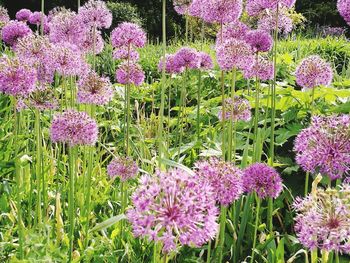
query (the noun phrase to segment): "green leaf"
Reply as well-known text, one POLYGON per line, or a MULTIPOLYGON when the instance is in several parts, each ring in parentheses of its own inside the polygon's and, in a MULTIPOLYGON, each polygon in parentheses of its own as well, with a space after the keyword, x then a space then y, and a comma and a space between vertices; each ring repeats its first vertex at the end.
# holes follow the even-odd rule
POLYGON ((107 228, 110 227, 120 221, 127 218, 126 217, 124 214, 120 214, 122 215, 115 216, 111 218, 110 218, 103 222, 98 224, 89 231, 90 232, 99 231, 107 228))

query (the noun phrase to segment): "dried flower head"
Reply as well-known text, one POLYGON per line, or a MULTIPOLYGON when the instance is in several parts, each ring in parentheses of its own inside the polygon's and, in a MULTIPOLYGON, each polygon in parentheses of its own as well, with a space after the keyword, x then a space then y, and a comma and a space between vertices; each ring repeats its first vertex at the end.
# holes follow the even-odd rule
POLYGON ((132 224, 133 232, 136 237, 142 236, 158 242, 163 243, 163 252, 166 253, 176 250, 179 245, 201 246, 211 239, 215 238, 218 228, 217 222, 218 210, 215 204, 214 194, 209 184, 199 181, 193 176, 182 170, 178 169, 174 169, 167 172, 162 172, 158 171, 155 176, 150 176, 146 175, 141 177, 139 187, 132 196, 133 207, 127 211, 128 220, 132 224))

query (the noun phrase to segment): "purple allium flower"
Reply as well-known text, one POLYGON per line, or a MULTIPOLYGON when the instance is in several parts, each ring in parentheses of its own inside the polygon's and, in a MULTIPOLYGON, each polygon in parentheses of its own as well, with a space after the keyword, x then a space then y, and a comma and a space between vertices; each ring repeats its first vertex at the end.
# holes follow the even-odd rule
POLYGON ((174 61, 175 68, 194 69, 199 69, 201 64, 201 58, 199 54, 196 49, 187 47, 183 47, 176 52, 174 56, 174 61))
POLYGON ((135 62, 139 60, 139 53, 135 50, 131 48, 129 49, 126 47, 122 47, 113 51, 113 58, 117 60, 128 60, 135 62))
POLYGON ((47 24, 47 19, 46 15, 41 12, 36 11, 32 13, 29 18, 28 22, 33 25, 40 26, 44 21, 44 25, 47 24))
MULTIPOLYGON (((251 107, 248 100, 236 96, 232 102, 231 98, 226 99, 225 102, 225 117, 224 115, 225 120, 230 120, 234 122, 236 122, 240 120, 242 121, 246 121, 246 122, 251 120, 251 107)), ((223 110, 221 109, 218 114, 218 118, 219 118, 221 122, 223 119, 223 110)))
POLYGON ((18 98, 16 102, 16 109, 18 112, 28 109, 28 107, 24 100, 25 99, 19 98, 18 98))
POLYGON ((18 39, 19 39, 32 33, 31 29, 27 26, 25 22, 15 21, 11 20, 13 21, 10 21, 3 27, 1 32, 2 36, 2 40, 7 44, 11 46, 13 46, 17 43, 18 39))
POLYGON ((32 13, 31 10, 27 9, 24 8, 24 9, 19 10, 16 14, 16 19, 19 21, 26 21, 24 22, 28 21, 32 13))
MULTIPOLYGON (((270 32, 274 31, 276 28, 276 11, 270 11, 272 12, 267 12, 263 14, 260 18, 258 22, 258 29, 263 30, 270 32)), ((293 28, 293 22, 292 20, 286 12, 282 12, 283 10, 278 13, 278 29, 279 33, 287 34, 291 32, 293 28)))
POLYGON ((261 30, 252 30, 246 33, 245 40, 252 48, 254 52, 265 52, 270 51, 273 45, 273 40, 271 36, 268 32, 261 30))
POLYGON ((4 56, 0 58, 0 91, 8 95, 26 97, 35 90, 35 85, 37 80, 36 77, 37 74, 35 69, 29 65, 15 57, 11 58, 7 57, 8 56, 4 56))
POLYGON ((319 117, 317 116, 312 118, 312 121, 310 126, 299 133, 295 141, 294 151, 296 152, 296 161, 305 171, 313 173, 319 172, 324 175, 328 175, 332 180, 340 178, 345 175, 349 175, 350 167, 350 115, 343 115, 339 116, 319 117))
POLYGON ((84 4, 85 5, 80 8, 79 9, 79 14, 82 18, 83 22, 91 26, 95 26, 100 29, 104 28, 108 28, 111 26, 112 22, 112 13, 107 7, 106 3, 102 1, 98 0, 89 0, 88 2, 84 4))
POLYGON ((200 69, 204 70, 208 70, 213 68, 213 61, 210 55, 204 52, 198 52, 198 54, 200 58, 200 69))
POLYGON ((81 46, 83 52, 85 53, 89 53, 93 54, 94 53, 95 55, 99 54, 103 51, 104 47, 104 41, 100 31, 96 30, 95 31, 95 36, 94 35, 93 30, 91 30, 86 32, 86 36, 80 46, 81 46), (94 39, 94 37, 95 38, 95 42, 94 39), (94 46, 95 44, 95 48, 94 46))
POLYGON ((274 67, 273 62, 262 56, 258 56, 257 60, 256 58, 253 65, 251 69, 244 70, 244 78, 248 79, 253 78, 257 78, 263 81, 272 80, 274 77, 274 67))
POLYGON ((67 43, 62 43, 55 45, 52 51, 52 59, 53 66, 56 69, 57 73, 63 76, 77 76, 82 75, 88 71, 89 67, 82 55, 77 48, 77 47, 66 42, 67 43))
POLYGON ((137 163, 130 158, 128 157, 118 157, 112 161, 107 167, 107 171, 108 175, 112 178, 119 177, 123 182, 136 177, 139 169, 137 163))
POLYGON ((50 110, 56 110, 59 106, 58 101, 54 94, 53 90, 49 87, 45 87, 41 88, 37 88, 36 91, 32 92, 29 98, 29 105, 41 111, 50 110))
POLYGON ((192 2, 192 0, 174 0, 173 2, 174 8, 177 13, 181 15, 184 15, 189 13, 189 9, 192 2))
POLYGON ((51 140, 56 143, 57 142, 67 143, 71 147, 78 145, 94 145, 98 138, 98 128, 96 122, 88 114, 84 112, 80 112, 73 110, 69 110, 63 113, 57 113, 54 117, 50 128, 51 140))
POLYGON ((202 17, 202 16, 204 9, 205 5, 203 5, 203 4, 205 0, 193 0, 190 6, 189 7, 188 13, 192 16, 197 17, 202 17))
MULTIPOLYGON (((184 71, 184 67, 182 67, 178 68, 176 64, 174 63, 174 59, 175 55, 173 54, 166 54, 165 59, 165 69, 166 73, 172 74, 176 74, 181 73, 184 71)), ((162 58, 161 58, 158 65, 158 69, 161 73, 163 69, 163 63, 164 59, 162 58)))
POLYGON ((297 213, 295 228, 297 236, 302 245, 311 250, 318 249, 328 251, 334 251, 343 254, 350 254, 350 208, 349 204, 350 196, 350 185, 343 184, 339 189, 318 189, 303 199, 298 197, 295 201, 293 205, 297 213))
POLYGON ((132 226, 135 237, 143 236, 155 241, 163 243, 163 253, 168 253, 177 249, 178 245, 201 246, 211 239, 217 234, 218 228, 216 221, 218 216, 218 210, 215 204, 214 194, 211 186, 206 182, 200 181, 194 176, 180 169, 174 169, 167 172, 162 172, 158 171, 154 176, 145 175, 141 177, 139 187, 132 196, 133 207, 127 211, 127 216, 132 226))
POLYGON ((10 18, 8 14, 8 10, 5 8, 1 6, 0 7, 0 28, 2 27, 10 21, 10 18))
POLYGON ((268 9, 273 10, 277 9, 277 5, 279 5, 281 9, 284 8, 292 8, 297 0, 248 0, 246 5, 246 9, 249 16, 257 16, 262 15, 260 14, 268 9))
POLYGON ((321 85, 327 86, 331 84, 333 77, 333 71, 331 65, 320 57, 315 55, 305 58, 296 69, 296 80, 297 84, 305 89, 311 89, 321 85))
POLYGON ((139 25, 132 23, 127 22, 123 22, 116 28, 112 31, 111 36, 111 40, 112 46, 116 48, 127 47, 137 47, 139 48, 144 46, 146 42, 146 35, 145 33, 139 25))
POLYGON ((112 86, 108 78, 100 77, 95 71, 90 71, 89 73, 81 78, 78 83, 78 88, 77 99, 79 103, 102 105, 107 104, 113 97, 114 94, 112 86))
POLYGON ((196 1, 193 1, 192 8, 190 8, 190 13, 197 13, 199 17, 201 17, 205 21, 211 23, 217 23, 224 24, 237 21, 242 13, 243 5, 242 0, 200 0, 196 1))
POLYGON ((254 62, 254 58, 252 50, 250 46, 244 41, 236 39, 229 39, 222 44, 217 46, 216 50, 218 63, 221 69, 228 71, 234 68, 241 69, 247 69, 252 66, 254 62))
POLYGON ((239 21, 223 25, 222 33, 220 30, 217 34, 216 39, 216 44, 217 46, 221 44, 221 43, 233 38, 234 39, 244 40, 246 35, 249 30, 249 27, 245 24, 239 21))
POLYGON ((239 199, 243 192, 243 188, 242 181, 243 172, 239 168, 235 167, 233 163, 222 161, 216 158, 210 158, 209 160, 205 160, 199 161, 195 163, 196 174, 199 180, 204 180, 208 182, 212 187, 214 192, 216 201, 222 205, 227 206, 236 200, 239 199))
POLYGON ((277 198, 282 191, 282 180, 280 176, 275 169, 265 164, 261 163, 255 163, 250 166, 244 170, 243 182, 243 186, 246 192, 251 193, 255 191, 259 198, 264 199, 269 197, 272 198, 277 198))
POLYGON ((116 72, 116 79, 118 83, 123 84, 132 84, 136 86, 140 86, 144 81, 145 80, 145 76, 144 72, 139 64, 131 62, 129 64, 127 61, 122 63, 119 67, 116 72))
POLYGON ((338 0, 337 3, 337 8, 340 14, 349 25, 350 22, 350 1, 348 0, 338 0))
POLYGON ((50 40, 54 43, 61 43, 68 42, 77 46, 80 46, 85 40, 90 29, 90 28, 86 26, 82 20, 81 16, 78 15, 74 12, 64 9, 63 9, 50 14, 49 19, 50 19, 49 26, 49 36, 50 40))

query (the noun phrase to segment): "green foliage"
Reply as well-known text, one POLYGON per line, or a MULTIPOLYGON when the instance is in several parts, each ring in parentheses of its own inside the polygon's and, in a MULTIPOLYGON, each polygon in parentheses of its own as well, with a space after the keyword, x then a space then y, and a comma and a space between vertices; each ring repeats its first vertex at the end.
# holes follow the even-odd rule
POLYGON ((130 22, 135 23, 141 25, 143 25, 143 21, 138 11, 137 7, 129 3, 119 2, 114 2, 110 1, 106 3, 108 7, 112 13, 113 17, 113 21, 112 24, 111 29, 115 28, 119 23, 124 22, 130 22))

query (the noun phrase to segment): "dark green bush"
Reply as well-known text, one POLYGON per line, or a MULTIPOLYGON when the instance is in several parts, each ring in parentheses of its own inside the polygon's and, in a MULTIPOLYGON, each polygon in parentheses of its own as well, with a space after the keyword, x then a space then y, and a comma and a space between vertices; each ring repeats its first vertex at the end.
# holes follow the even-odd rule
POLYGON ((130 22, 135 23, 141 25, 143 25, 143 21, 138 11, 137 7, 129 3, 121 2, 112 2, 110 1, 106 3, 108 7, 111 11, 113 15, 113 20, 111 28, 115 28, 119 23, 124 22, 130 22))

